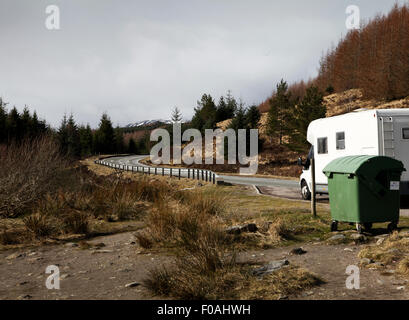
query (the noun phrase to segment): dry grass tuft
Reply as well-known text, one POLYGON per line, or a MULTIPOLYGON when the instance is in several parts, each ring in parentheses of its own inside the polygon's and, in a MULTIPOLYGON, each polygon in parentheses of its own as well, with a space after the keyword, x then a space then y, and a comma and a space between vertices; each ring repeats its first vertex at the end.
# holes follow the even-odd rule
POLYGON ((0 216, 7 217, 17 217, 31 210, 31 206, 45 194, 53 190, 60 174, 67 168, 67 161, 60 155, 58 143, 52 137, 44 136, 44 137, 20 143, 14 143, 10 145, 0 145, 0 216))
MULTIPOLYGON (((406 277, 409 276, 409 260, 407 257, 409 254, 409 237, 398 233, 399 232, 393 232, 381 245, 374 245, 368 246, 361 250, 358 256, 361 258, 368 258, 383 265, 383 268, 387 268, 385 267, 396 269, 396 272, 406 277)), ((373 263, 367 266, 372 267, 373 263)))
POLYGON ((58 225, 57 220, 49 216, 38 213, 35 213, 23 219, 24 224, 27 230, 36 238, 43 238, 48 237, 54 235, 58 232, 58 225))

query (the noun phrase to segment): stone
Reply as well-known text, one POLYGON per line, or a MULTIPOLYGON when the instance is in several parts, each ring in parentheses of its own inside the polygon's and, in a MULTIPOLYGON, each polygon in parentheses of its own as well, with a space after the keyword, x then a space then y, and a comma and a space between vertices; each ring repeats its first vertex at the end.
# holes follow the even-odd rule
POLYGON ((307 251, 306 251, 300 247, 301 248, 294 248, 288 253, 291 255, 301 255, 307 253, 307 251))
POLYGON ((346 236, 343 234, 337 234, 333 236, 328 239, 330 241, 341 241, 346 239, 346 236))
POLYGON ((371 264, 375 262, 371 259, 367 258, 362 258, 360 261, 361 264, 371 264))
POLYGON ((95 250, 91 252, 92 254, 101 253, 112 253, 115 251, 113 250, 95 250))
POLYGON ((270 274, 275 271, 279 270, 280 269, 286 265, 289 265, 289 261, 284 259, 285 260, 280 260, 272 261, 269 263, 259 268, 253 270, 253 275, 258 276, 262 276, 270 274))
POLYGON ((77 243, 69 242, 70 243, 66 243, 65 246, 68 247, 78 247, 78 244, 77 243))
POLYGON ((357 243, 362 243, 367 241, 367 237, 364 235, 356 233, 354 233, 350 235, 351 239, 352 239, 357 243))
POLYGON ((226 230, 227 233, 230 234, 239 235, 241 232, 241 230, 239 226, 231 226, 233 227, 228 227, 226 230))
POLYGON ((257 231, 258 229, 257 225, 253 223, 248 223, 248 224, 229 227, 226 230, 227 233, 230 234, 238 235, 242 233, 249 233, 247 232, 253 233, 257 231))
POLYGON ((27 294, 25 295, 21 295, 17 297, 17 300, 22 300, 31 299, 32 297, 31 295, 27 294))
POLYGON ((126 284, 125 287, 128 288, 136 287, 140 285, 140 283, 136 282, 133 282, 126 284))
POLYGON ((25 254, 19 253, 14 253, 6 257, 6 260, 11 260, 25 256, 25 254))
POLYGON ((385 239, 386 238, 379 238, 376 243, 376 245, 382 245, 384 243, 385 239))
POLYGON ((395 289, 399 290, 403 290, 406 288, 404 286, 400 286, 395 289))
POLYGON ((353 249, 351 248, 345 248, 344 251, 354 252, 353 251, 353 249))

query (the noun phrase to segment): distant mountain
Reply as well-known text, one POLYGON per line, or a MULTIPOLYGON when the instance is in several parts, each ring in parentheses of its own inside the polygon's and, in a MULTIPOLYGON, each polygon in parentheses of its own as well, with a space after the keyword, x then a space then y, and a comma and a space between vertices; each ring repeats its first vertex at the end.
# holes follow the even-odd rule
POLYGON ((151 127, 155 126, 156 127, 165 124, 170 124, 172 123, 171 120, 155 119, 153 120, 146 120, 140 121, 133 123, 127 124, 129 125, 124 126, 124 128, 136 128, 151 127))

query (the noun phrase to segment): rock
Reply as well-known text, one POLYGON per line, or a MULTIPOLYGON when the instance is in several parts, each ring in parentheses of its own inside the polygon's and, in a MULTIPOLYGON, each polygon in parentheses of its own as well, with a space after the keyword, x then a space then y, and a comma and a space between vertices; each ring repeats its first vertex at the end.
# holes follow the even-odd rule
POLYGON ((409 231, 403 231, 399 233, 400 236, 405 237, 409 237, 409 231))
POLYGON ((308 252, 304 250, 300 247, 301 248, 294 248, 288 253, 291 255, 301 255, 306 253, 308 252))
POLYGON ((70 243, 66 243, 65 246, 68 247, 78 247, 78 244, 77 243, 69 242, 70 243))
POLYGON ((228 227, 226 230, 227 233, 230 234, 239 235, 241 232, 241 230, 239 226, 231 226, 233 227, 228 227))
POLYGON ((270 263, 254 270, 252 271, 253 275, 258 276, 262 276, 270 274, 275 271, 276 271, 289 264, 289 261, 284 259, 284 260, 271 261, 270 263))
POLYGON ((98 243, 93 246, 96 248, 100 248, 105 247, 105 245, 102 241, 101 243, 98 243))
POLYGON ((92 254, 101 253, 112 253, 115 251, 113 250, 95 250, 91 252, 92 254))
POLYGON ((28 284, 28 281, 24 281, 20 283, 17 285, 20 286, 28 284))
POLYGON ((328 241, 334 242, 337 241, 341 241, 346 239, 346 236, 343 234, 337 234, 333 236, 328 239, 328 241))
POLYGON ((356 242, 354 243, 363 243, 367 241, 367 237, 364 235, 356 233, 352 233, 350 237, 356 242))
POLYGON ((68 274, 64 274, 59 277, 61 281, 62 280, 65 279, 71 276, 68 274))
POLYGON ((12 260, 18 258, 23 257, 26 255, 22 253, 15 253, 13 254, 12 254, 6 257, 6 260, 12 260))
POLYGON ((395 289, 399 290, 403 290, 406 288, 404 286, 400 286, 395 289))
POLYGON ((313 295, 315 293, 312 291, 308 291, 302 294, 303 297, 304 295, 304 297, 313 295))
POLYGON ((140 285, 140 283, 136 282, 133 282, 126 284, 125 287, 128 288, 136 287, 140 285))
POLYGON ((376 245, 382 245, 384 243, 385 239, 386 238, 379 238, 376 243, 376 245))
POLYGON ((345 248, 344 251, 354 252, 353 251, 353 249, 351 248, 345 248))
POLYGON ((17 300, 22 300, 31 299, 32 297, 32 296, 28 294, 26 295, 21 295, 17 297, 17 300))
POLYGON ((254 223, 248 223, 248 224, 241 226, 240 227, 241 232, 250 232, 252 233, 257 231, 258 229, 257 225, 254 223))
POLYGON ((362 258, 360 261, 361 264, 365 264, 365 265, 367 264, 371 264, 375 262, 371 259, 367 258, 362 258))
POLYGON ((242 233, 252 232, 250 233, 252 233, 257 231, 258 229, 257 225, 253 223, 249 223, 249 224, 235 226, 229 227, 225 231, 229 234, 233 234, 238 235, 242 233))

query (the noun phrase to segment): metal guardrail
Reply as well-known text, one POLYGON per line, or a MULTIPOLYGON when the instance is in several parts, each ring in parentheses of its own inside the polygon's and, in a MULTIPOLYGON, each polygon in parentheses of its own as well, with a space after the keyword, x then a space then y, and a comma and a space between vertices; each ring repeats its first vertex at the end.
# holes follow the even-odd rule
POLYGON ((216 184, 216 174, 209 170, 200 169, 180 168, 158 167, 138 166, 119 164, 114 163, 103 160, 95 160, 94 163, 106 166, 112 168, 120 170, 133 172, 145 174, 150 175, 160 175, 164 176, 177 177, 180 181, 181 177, 196 180, 200 180, 216 184), (181 176, 184 172, 185 176, 181 176))

